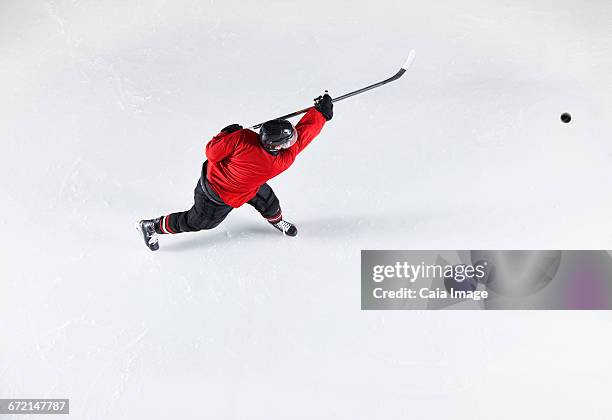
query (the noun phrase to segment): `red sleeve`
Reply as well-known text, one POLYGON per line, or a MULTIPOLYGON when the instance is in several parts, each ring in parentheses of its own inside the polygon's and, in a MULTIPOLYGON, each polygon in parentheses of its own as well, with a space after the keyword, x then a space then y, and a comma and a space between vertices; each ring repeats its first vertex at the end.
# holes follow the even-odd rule
POLYGON ((208 160, 212 162, 217 162, 232 154, 235 148, 236 140, 239 136, 240 130, 232 133, 220 133, 214 137, 207 143, 205 151, 208 160))
POLYGON ((305 147, 309 145, 312 141, 321 131, 326 121, 322 114, 313 107, 308 110, 295 127, 298 134, 298 140, 289 150, 294 150, 296 154, 301 152, 305 147))

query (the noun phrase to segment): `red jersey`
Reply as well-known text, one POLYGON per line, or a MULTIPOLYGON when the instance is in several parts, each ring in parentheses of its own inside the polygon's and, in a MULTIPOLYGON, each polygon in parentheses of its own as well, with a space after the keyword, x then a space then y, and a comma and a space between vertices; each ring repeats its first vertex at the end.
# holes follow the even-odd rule
POLYGON ((248 129, 244 129, 230 133, 221 133, 214 137, 206 146, 206 155, 208 159, 207 172, 207 179, 211 186, 224 202, 234 208, 239 207, 254 197, 260 187, 269 180, 289 168, 293 163, 296 157, 320 132, 326 121, 322 114, 314 108, 310 108, 295 127, 298 134, 298 140, 290 148, 280 150, 277 155, 273 155, 265 150, 262 146, 258 134, 248 129))

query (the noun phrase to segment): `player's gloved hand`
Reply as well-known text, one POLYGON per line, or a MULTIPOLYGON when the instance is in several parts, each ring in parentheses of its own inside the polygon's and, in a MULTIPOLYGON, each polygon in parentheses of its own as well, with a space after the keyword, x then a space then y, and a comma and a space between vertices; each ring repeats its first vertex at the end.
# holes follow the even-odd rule
POLYGON ((234 123, 222 129, 221 132, 224 133, 228 134, 243 129, 243 128, 241 125, 234 123))
POLYGON ((331 96, 326 92, 325 94, 315 99, 315 108, 324 116, 327 121, 331 120, 333 117, 333 105, 331 96))

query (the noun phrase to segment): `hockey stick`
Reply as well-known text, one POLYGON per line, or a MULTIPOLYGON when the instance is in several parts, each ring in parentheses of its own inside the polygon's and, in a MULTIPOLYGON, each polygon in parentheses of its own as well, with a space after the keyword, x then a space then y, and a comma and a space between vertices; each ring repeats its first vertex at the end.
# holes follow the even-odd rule
MULTIPOLYGON (((340 96, 332 99, 332 102, 337 102, 359 94, 367 91, 384 85, 394 81, 398 79, 403 76, 403 75, 410 66, 414 60, 416 55, 416 50, 411 50, 409 54, 407 59, 404 64, 397 73, 387 79, 346 94, 340 96)), ((287 119, 304 113, 308 111, 311 107, 303 109, 277 118, 275 119, 287 119)), ((251 129, 257 129, 261 127, 264 123, 261 123, 247 128, 251 129)))

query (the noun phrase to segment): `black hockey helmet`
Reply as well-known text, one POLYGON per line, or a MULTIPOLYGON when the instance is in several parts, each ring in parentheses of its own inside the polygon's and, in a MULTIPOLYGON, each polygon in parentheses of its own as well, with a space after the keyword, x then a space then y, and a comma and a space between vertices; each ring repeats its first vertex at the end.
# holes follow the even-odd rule
POLYGON ((267 121, 260 127, 260 138, 262 145, 266 150, 274 152, 291 147, 297 140, 298 136, 297 131, 289 121, 282 119, 277 119, 275 120, 267 121))

